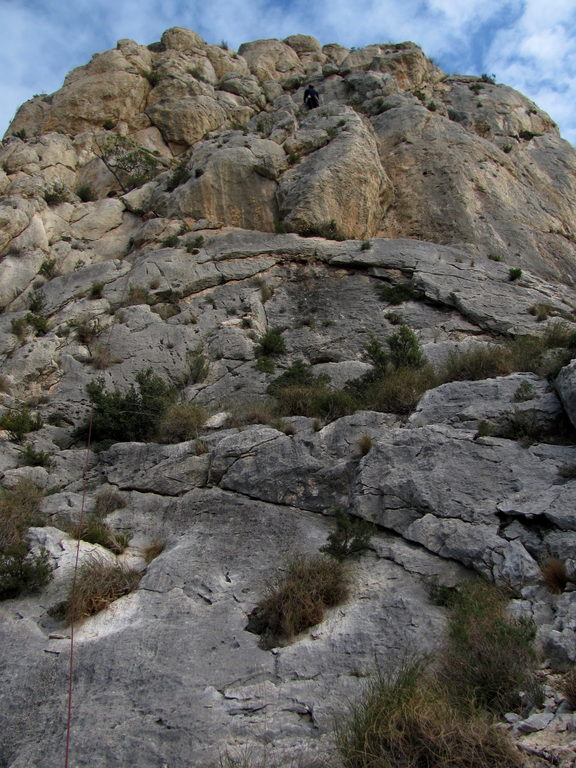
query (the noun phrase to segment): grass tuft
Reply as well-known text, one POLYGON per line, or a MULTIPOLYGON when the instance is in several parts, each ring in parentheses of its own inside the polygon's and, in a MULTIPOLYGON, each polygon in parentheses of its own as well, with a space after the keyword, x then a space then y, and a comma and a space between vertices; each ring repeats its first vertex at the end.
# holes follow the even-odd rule
POLYGON ((75 584, 63 606, 65 619, 67 624, 79 621, 104 609, 120 597, 135 590, 142 576, 142 572, 129 569, 118 563, 110 564, 94 557, 85 560, 78 570, 75 584))
POLYGON ((323 555, 304 556, 300 555, 292 559, 288 564, 286 574, 270 585, 268 593, 252 612, 247 629, 262 636, 262 647, 270 648, 290 642, 299 633, 323 620, 326 609, 342 603, 349 596, 349 573, 339 560, 323 555))

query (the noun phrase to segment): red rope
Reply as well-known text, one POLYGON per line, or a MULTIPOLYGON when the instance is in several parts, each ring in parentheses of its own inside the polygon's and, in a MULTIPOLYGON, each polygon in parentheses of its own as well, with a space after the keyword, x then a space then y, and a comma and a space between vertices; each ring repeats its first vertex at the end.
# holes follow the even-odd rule
MULTIPOLYGON (((70 626, 70 647, 68 691, 67 717, 65 759, 64 767, 68 768, 71 736, 72 710, 73 686, 74 652, 74 619, 72 614, 70 626)), ((83 487, 79 526, 81 532, 84 516, 85 501, 87 490, 87 470, 91 447, 91 440, 93 409, 91 409, 89 416, 88 433, 86 455, 83 470, 83 487)), ((70 595, 70 599, 73 600, 75 592, 80 550, 81 535, 78 535, 72 583, 70 595)))

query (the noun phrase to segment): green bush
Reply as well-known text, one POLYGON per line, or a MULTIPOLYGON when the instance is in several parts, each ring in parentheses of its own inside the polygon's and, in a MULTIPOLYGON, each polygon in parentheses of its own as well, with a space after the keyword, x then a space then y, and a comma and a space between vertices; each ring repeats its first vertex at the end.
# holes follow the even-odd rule
POLYGON ((381 300, 394 305, 398 305, 407 301, 417 301, 422 300, 424 295, 422 291, 414 286, 411 282, 406 282, 393 285, 382 283, 377 284, 376 289, 377 293, 381 300))
POLYGON ((279 355, 285 352, 285 343, 282 337, 279 329, 271 329, 261 336, 258 343, 258 356, 266 356, 264 357, 279 355))
POLYGON ((162 247, 170 248, 174 248, 178 247, 179 239, 177 235, 173 234, 166 237, 161 243, 162 247))
POLYGON ((89 202, 98 199, 93 189, 89 185, 85 184, 79 186, 76 191, 76 193, 82 202, 89 202))
POLYGON ((509 273, 509 277, 510 281, 515 281, 521 278, 522 274, 522 270, 519 268, 510 268, 509 273))
POLYGON ((96 300, 102 298, 104 286, 105 284, 101 282, 93 282, 89 290, 88 297, 91 300, 96 300))
POLYGON ((23 466, 40 466, 48 468, 52 464, 51 454, 46 451, 35 450, 32 445, 28 444, 21 450, 20 461, 23 466))
POLYGON ((165 189, 169 192, 173 191, 179 186, 186 182, 190 177, 190 172, 187 168, 187 159, 182 159, 172 172, 165 189))
POLYGON ((56 259, 45 259, 40 266, 39 273, 47 279, 52 279, 57 274, 56 265, 56 259))
POLYGON ((513 618, 507 614, 507 598, 497 587, 482 581, 472 581, 463 585, 454 593, 449 620, 447 643, 439 665, 439 676, 448 694, 456 703, 465 708, 473 707, 493 714, 499 717, 510 711, 522 711, 524 706, 521 694, 528 692, 532 695, 532 704, 537 703, 539 692, 535 676, 537 658, 533 646, 535 627, 531 622, 513 618))
POLYGON ((357 555, 369 548, 371 539, 375 531, 375 526, 364 519, 353 517, 340 509, 335 514, 336 526, 335 530, 330 533, 326 544, 319 550, 340 560, 357 555))
POLYGON ((263 356, 258 358, 254 366, 255 370, 263 373, 272 374, 275 369, 275 364, 273 360, 268 357, 263 356))
POLYGON ((348 714, 336 722, 336 745, 343 768, 520 768, 525 763, 506 733, 486 722, 476 714, 461 711, 447 699, 443 690, 432 677, 426 674, 423 664, 411 663, 387 675, 379 672, 370 680, 361 699, 350 705, 348 714))
POLYGON ((29 294, 28 299, 28 308, 32 313, 37 314, 41 313, 45 310, 46 300, 45 295, 43 291, 39 289, 37 290, 35 289, 29 294))
POLYGON ((262 644, 269 648, 289 642, 299 633, 323 620, 326 609, 339 604, 349 596, 349 575, 342 563, 334 558, 321 555, 308 556, 297 556, 288 563, 286 574, 271 584, 264 599, 258 603, 251 615, 247 629, 262 636, 262 644))
POLYGON ((56 181, 44 190, 44 199, 48 204, 50 206, 56 205, 68 201, 68 193, 67 189, 62 181, 56 181))
POLYGON ((36 333, 36 334, 41 336, 46 334, 49 330, 49 326, 48 319, 44 316, 40 314, 30 312, 26 315, 25 319, 28 326, 32 327, 36 333))
POLYGON ((426 360, 419 347, 418 341, 413 331, 407 325, 400 325, 398 332, 389 337, 387 341, 390 348, 390 355, 392 364, 396 368, 404 367, 415 368, 421 368, 426 364, 426 360))
POLYGON ((0 418, 0 428, 8 431, 10 438, 17 442, 21 442, 27 433, 41 429, 43 425, 42 418, 38 415, 33 415, 27 406, 20 406, 6 411, 0 418))
MULTIPOLYGON (((85 387, 93 407, 91 432, 93 441, 144 441, 152 439, 156 433, 161 418, 169 406, 174 401, 176 394, 174 387, 152 373, 152 369, 139 372, 136 376, 136 386, 132 385, 125 391, 114 390, 110 392, 104 391, 104 383, 101 378, 91 382, 85 387)), ((77 437, 87 438, 89 429, 89 422, 77 430, 77 437)))
POLYGON ((161 169, 158 161, 151 152, 139 146, 130 138, 116 133, 102 140, 97 147, 99 156, 118 183, 124 193, 151 180, 161 169))

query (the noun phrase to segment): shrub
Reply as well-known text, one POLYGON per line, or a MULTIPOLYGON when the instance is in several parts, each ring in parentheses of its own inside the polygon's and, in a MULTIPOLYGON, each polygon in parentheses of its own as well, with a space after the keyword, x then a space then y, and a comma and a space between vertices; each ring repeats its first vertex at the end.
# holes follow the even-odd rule
POLYGON ((158 437, 161 442, 174 443, 196 439, 207 418, 207 412, 203 406, 190 402, 188 403, 174 403, 168 406, 161 418, 158 425, 158 437))
POLYGON ((43 549, 36 555, 32 555, 28 550, 26 536, 29 526, 44 524, 39 512, 42 491, 29 481, 20 479, 12 489, 3 489, 0 493, 0 599, 6 599, 37 590, 49 581, 51 573, 48 555, 43 549))
POLYGON ((145 76, 147 80, 152 87, 155 87, 158 83, 160 79, 159 73, 156 71, 152 70, 145 73, 145 76))
POLYGON ((530 445, 536 442, 542 442, 547 435, 547 430, 539 420, 537 411, 534 409, 528 409, 524 410, 516 409, 511 413, 500 418, 496 431, 497 436, 512 440, 520 441, 525 445, 530 445))
POLYGON ((509 273, 509 277, 510 281, 515 281, 520 279, 522 275, 522 270, 519 268, 510 268, 509 273))
POLYGON ((179 239, 177 235, 173 234, 166 237, 162 242, 162 247, 170 248, 174 248, 178 247, 179 239))
POLYGON ((343 768, 459 768, 519 768, 525 763, 504 732, 486 722, 476 715, 463 712, 452 705, 434 679, 425 674, 422 664, 414 663, 400 668, 396 672, 386 675, 380 672, 369 682, 362 698, 351 705, 348 714, 337 722, 336 743, 343 768))
POLYGON ((502 257, 500 255, 496 254, 488 254, 488 259, 489 259, 496 262, 500 262, 502 261, 502 257))
POLYGON ((524 381, 519 386, 515 392, 513 398, 514 402, 522 402, 530 400, 535 397, 535 393, 533 385, 530 382, 524 381))
POLYGON ((542 563, 540 567, 544 582, 549 591, 553 593, 562 593, 566 588, 568 581, 566 566, 563 561, 555 557, 549 557, 542 563))
POLYGON ((100 324, 99 320, 97 318, 91 321, 85 320, 73 320, 69 321, 69 326, 75 330, 78 341, 82 344, 89 344, 102 333, 103 329, 100 324))
MULTIPOLYGON (((175 397, 175 389, 149 370, 139 372, 136 376, 136 386, 132 385, 125 391, 114 390, 110 392, 104 391, 104 383, 101 378, 89 383, 86 387, 92 406, 92 438, 96 441, 110 440, 115 441, 138 441, 151 439, 155 434, 160 419, 175 397)), ((87 422, 75 432, 80 437, 87 437, 89 425, 87 422)))
POLYGON ((100 282, 93 282, 89 290, 88 297, 90 300, 94 300, 101 299, 103 294, 104 283, 100 282))
POLYGON ((27 433, 41 429, 43 425, 42 418, 38 415, 33 416, 28 406, 21 406, 7 410, 0 418, 0 428, 8 431, 10 438, 17 442, 21 442, 27 433))
POLYGON ((51 454, 46 451, 35 450, 32 445, 28 444, 21 450, 20 459, 21 464, 25 466, 40 466, 48 468, 52 464, 51 454))
POLYGON ((403 414, 408 414, 413 411, 425 391, 437 385, 437 378, 433 370, 429 365, 418 369, 402 367, 371 383, 365 388, 362 399, 363 406, 370 410, 403 414))
POLYGON ((202 352, 198 351, 190 356, 189 363, 188 384, 194 384, 199 383, 205 380, 209 371, 209 363, 206 357, 202 352))
POLYGON ((369 240, 363 240, 361 244, 361 249, 362 251, 369 250, 372 248, 372 242, 369 240))
POLYGON ((48 332, 49 328, 48 319, 42 315, 29 312, 25 318, 26 322, 29 326, 33 328, 37 335, 44 335, 48 332))
MULTIPOLYGON (((76 193, 82 202, 88 202, 96 200, 97 196, 93 190, 89 185, 85 184, 79 186, 76 191, 76 193)), ((112 123, 112 129, 114 126, 112 123)))
POLYGON ((298 232, 302 237, 320 237, 331 240, 342 241, 346 239, 346 238, 339 230, 335 220, 330 220, 332 221, 315 224, 311 224, 301 227, 298 232))
POLYGON ((68 200, 68 193, 66 188, 62 181, 56 181, 46 188, 43 195, 44 199, 49 206, 57 205, 68 200))
POLYGON ((426 364, 426 360, 419 347, 418 341, 413 331, 407 325, 401 325, 397 333, 393 334, 387 341, 390 348, 391 356, 391 361, 395 368, 403 367, 420 368, 426 364))
POLYGON ((31 312, 36 314, 43 312, 46 304, 45 293, 41 290, 33 290, 30 294, 28 298, 28 308, 31 312))
POLYGON ((262 356, 258 358, 254 366, 255 370, 265 373, 270 374, 274 373, 275 367, 275 363, 271 358, 262 356))
POLYGON ((289 642, 299 633, 323 620, 326 609, 339 604, 349 596, 349 575, 342 563, 333 558, 321 555, 297 556, 288 563, 286 574, 271 585, 266 596, 258 604, 251 615, 247 629, 262 636, 263 645, 269 648, 289 642))
POLYGON ((39 269, 39 274, 43 276, 47 279, 51 279, 57 274, 56 265, 56 259, 45 259, 42 263, 39 269))
POLYGON ((187 159, 182 159, 172 172, 165 189, 169 192, 174 191, 177 187, 186 182, 190 177, 190 173, 187 167, 187 159))
POLYGON ((371 539, 375 530, 374 525, 362 519, 353 517, 340 509, 335 514, 336 526, 335 530, 330 533, 326 544, 319 550, 340 560, 357 555, 369 548, 371 539))
POLYGON ((159 172, 160 168, 157 160, 151 152, 139 146, 130 138, 118 134, 114 134, 105 138, 97 147, 99 156, 118 183, 124 193, 149 181, 159 172))
POLYGON ((129 569, 117 563, 111 564, 95 557, 84 561, 78 570, 75 581, 63 606, 66 622, 71 624, 96 613, 104 609, 120 597, 135 590, 142 576, 142 572, 129 569))
POLYGON ((472 706, 499 716, 510 711, 522 710, 521 692, 529 691, 535 700, 538 694, 535 679, 536 655, 533 646, 535 628, 531 622, 511 617, 506 613, 507 599, 497 587, 481 581, 472 581, 461 586, 454 596, 449 620, 447 644, 439 665, 439 675, 450 697, 464 707, 472 706))
POLYGON ((279 355, 285 352, 285 342, 280 333, 279 329, 271 329, 261 336, 258 343, 258 356, 272 356, 279 355))
POLYGON ((551 304, 547 303, 538 303, 529 307, 528 312, 532 315, 536 317, 539 322, 541 322, 549 318, 554 312, 554 308, 551 304))
POLYGON ((24 317, 22 318, 13 318, 11 321, 11 333, 17 337, 20 342, 24 342, 26 340, 28 328, 28 324, 26 318, 24 317))
POLYGON ((415 301, 422 300, 423 296, 423 292, 415 287, 411 282, 406 282, 393 285, 382 283, 378 283, 376 287, 377 293, 381 300, 394 305, 398 305, 404 302, 413 300, 415 301))
POLYGON ((188 240, 186 245, 186 249, 188 253, 192 253, 194 254, 198 253, 199 249, 204 245, 205 239, 202 235, 198 235, 188 240))

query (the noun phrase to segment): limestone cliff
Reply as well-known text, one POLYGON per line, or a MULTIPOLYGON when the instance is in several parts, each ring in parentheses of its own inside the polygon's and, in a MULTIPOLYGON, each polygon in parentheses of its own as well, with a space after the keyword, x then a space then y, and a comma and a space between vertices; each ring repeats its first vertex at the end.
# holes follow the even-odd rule
MULTIPOLYGON (((524 96, 486 77, 446 76, 413 43, 377 44, 355 51, 303 35, 244 43, 237 53, 206 43, 193 31, 173 28, 148 47, 126 40, 72 72, 56 94, 39 96, 21 106, 0 147, 0 420, 0 480, 4 489, 22 489, 24 480, 43 490, 39 516, 27 533, 27 546, 48 561, 53 579, 36 594, 12 596, 0 603, 2 686, 0 764, 10 768, 59 766, 66 723, 69 633, 58 614, 72 575, 79 517, 96 513, 130 545, 122 554, 82 540, 79 559, 121 560, 144 573, 137 589, 77 626, 72 740, 74 766, 213 767, 228 750, 263 749, 271 766, 301 753, 303 766, 332 753, 333 723, 378 661, 433 652, 442 641, 447 611, 429 600, 430 585, 452 587, 475 573, 511 590, 513 612, 537 622, 539 647, 554 672, 576 664, 575 367, 576 151, 560 137, 552 120, 524 96), (370 550, 355 562, 351 598, 291 644, 268 650, 246 629, 250 614, 289 553, 315 553, 327 540, 337 508, 377 524, 370 550), (209 421, 191 430, 179 422, 144 438, 87 441, 84 429, 97 391, 127 393, 148 368, 173 388, 172 398, 204 408, 209 421), (297 370, 303 360, 309 389, 278 405, 278 378, 297 370), (568 579, 559 595, 547 591, 540 566, 552 557, 563 563, 568 579), (308 111, 301 102, 308 82, 320 91, 320 108, 308 111)), ((508 719, 525 747, 570 765, 574 714, 550 686, 543 707, 508 719)))

